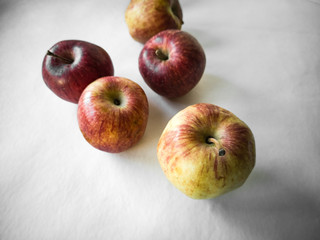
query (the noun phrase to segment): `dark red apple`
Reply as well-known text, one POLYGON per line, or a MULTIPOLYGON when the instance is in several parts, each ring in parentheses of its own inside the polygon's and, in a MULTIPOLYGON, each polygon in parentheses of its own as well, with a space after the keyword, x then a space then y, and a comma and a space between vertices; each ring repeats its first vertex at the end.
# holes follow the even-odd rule
POLYGON ((47 86, 58 96, 63 99, 77 104, 81 94, 87 85, 99 78, 105 76, 112 76, 114 73, 113 65, 110 57, 104 49, 94 44, 85 41, 75 40, 65 40, 57 43, 47 51, 42 64, 42 73, 43 79, 47 86))
POLYGON ((147 98, 142 88, 136 83, 126 78, 110 76, 98 79, 86 87, 79 100, 78 107, 78 119, 79 127, 85 139, 94 147, 103 151, 114 153, 122 152, 130 148, 140 140, 144 134, 147 123, 149 110, 147 98))
POLYGON ((206 59, 204 51, 198 40, 185 31, 177 30, 166 30, 157 34, 146 42, 139 56, 139 69, 143 78, 150 88, 160 95, 169 98, 175 98, 183 96, 193 89, 200 80, 204 71, 206 63, 206 59))

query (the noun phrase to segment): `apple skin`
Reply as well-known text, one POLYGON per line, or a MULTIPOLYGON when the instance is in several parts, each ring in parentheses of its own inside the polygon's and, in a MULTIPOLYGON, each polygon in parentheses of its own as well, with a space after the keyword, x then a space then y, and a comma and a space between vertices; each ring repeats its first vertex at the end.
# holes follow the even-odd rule
POLYGON ((203 48, 195 38, 187 32, 179 30, 165 30, 154 36, 146 42, 139 56, 139 70, 144 80, 151 89, 160 95, 169 98, 177 98, 183 96, 192 90, 199 82, 203 74, 206 64, 206 57, 203 48))
POLYGON ((204 199, 213 198, 240 187, 245 182, 255 165, 255 142, 253 134, 248 126, 231 112, 215 105, 204 103, 199 103, 188 107, 180 111, 169 121, 162 134, 158 142, 157 155, 161 167, 169 181, 177 188, 189 197, 196 199, 204 199))
POLYGON ((148 101, 145 93, 139 85, 131 80, 121 77, 109 76, 100 78, 88 85, 83 92, 79 100, 77 114, 79 127, 85 139, 94 147, 103 151, 114 153, 118 153, 127 150, 139 141, 143 137, 147 123, 149 111, 148 101))
POLYGON ((153 36, 160 32, 164 30, 171 29, 181 29, 183 22, 182 18, 183 18, 182 10, 180 4, 178 0, 131 0, 126 10, 125 14, 125 18, 131 37, 140 43, 144 43, 153 36))
POLYGON ((45 83, 56 95, 65 100, 73 103, 77 103, 83 90, 84 90, 86 86, 98 78, 105 76, 112 76, 114 72, 113 64, 111 59, 107 52, 102 48, 94 44, 85 41, 75 40, 65 40, 57 43, 53 46, 48 51, 43 60, 42 67, 42 75, 45 83))

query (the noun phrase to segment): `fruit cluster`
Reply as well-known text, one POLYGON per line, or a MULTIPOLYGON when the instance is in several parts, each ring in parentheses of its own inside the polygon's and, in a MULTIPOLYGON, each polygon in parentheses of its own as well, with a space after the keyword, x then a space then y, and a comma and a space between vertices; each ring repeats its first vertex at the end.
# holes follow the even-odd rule
MULTIPOLYGON (((138 84, 131 80, 124 77, 114 76, 114 69, 112 61, 107 52, 99 46, 85 41, 75 40, 65 40, 57 43, 47 51, 42 64, 42 74, 44 82, 55 94, 64 100, 78 104, 77 114, 79 127, 85 139, 94 147, 103 151, 114 153, 125 151, 134 145, 143 137, 148 120, 149 106, 146 94, 138 84)), ((157 151, 157 155, 160 165, 170 182, 189 197, 196 198, 212 198, 239 187, 244 183, 255 165, 255 143, 253 135, 249 127, 242 121, 229 111, 212 104, 197 103, 177 113, 167 124, 159 140, 157 151)), ((125 19, 132 38, 144 44, 138 59, 141 76, 150 88, 158 94, 168 98, 175 98, 183 96, 193 89, 200 80, 205 70, 206 60, 204 50, 195 37, 180 29, 183 23, 181 7, 178 0, 132 0, 125 13, 125 19)))

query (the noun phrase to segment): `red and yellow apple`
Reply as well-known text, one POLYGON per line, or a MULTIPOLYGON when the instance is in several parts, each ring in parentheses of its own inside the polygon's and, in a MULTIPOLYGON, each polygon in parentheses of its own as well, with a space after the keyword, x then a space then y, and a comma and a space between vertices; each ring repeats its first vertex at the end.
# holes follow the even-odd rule
POLYGON ((88 84, 101 77, 106 76, 112 76, 114 73, 113 65, 110 57, 104 49, 94 44, 79 40, 65 40, 57 43, 48 50, 43 60, 42 69, 42 73, 43 79, 46 84, 56 95, 65 100, 74 103, 78 103, 78 101, 82 92, 88 84))
POLYGON ((157 154, 160 165, 164 173, 170 182, 177 188, 189 197, 196 199, 203 199, 216 197, 242 186, 250 174, 255 165, 255 142, 253 134, 248 126, 236 116, 227 110, 212 104, 200 103, 188 107, 180 111, 169 121, 162 134, 158 143, 157 154))
POLYGON ((138 142, 143 137, 147 123, 149 110, 148 101, 144 91, 139 85, 131 80, 121 77, 109 76, 100 78, 88 85, 83 92, 79 100, 77 116, 80 129, 85 139, 94 147, 103 151, 114 153, 122 152, 130 148, 138 142))
POLYGON ((144 43, 153 36, 158 33, 164 30, 171 29, 181 29, 183 22, 182 17, 182 12, 180 4, 178 0, 131 0, 126 10, 125 14, 125 18, 129 31, 129 32, 133 39, 142 43, 144 43))

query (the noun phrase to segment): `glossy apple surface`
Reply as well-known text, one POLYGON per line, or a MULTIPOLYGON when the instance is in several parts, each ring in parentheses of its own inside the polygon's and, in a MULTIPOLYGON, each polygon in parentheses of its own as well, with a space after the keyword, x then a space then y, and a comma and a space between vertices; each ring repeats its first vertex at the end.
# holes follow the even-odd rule
POLYGON ((206 63, 206 59, 204 51, 201 45, 193 36, 186 32, 179 30, 167 30, 159 33, 146 42, 139 56, 139 70, 143 78, 149 87, 158 94, 168 98, 178 98, 188 93, 195 87, 202 77, 206 63))
POLYGON ((171 29, 180 29, 183 23, 182 16, 183 18, 181 7, 179 1, 177 0, 131 0, 126 10, 125 14, 125 18, 129 31, 129 32, 133 39, 142 43, 144 43, 153 36, 158 33, 164 30, 171 29))
POLYGON ((78 103, 78 110, 77 114, 79 127, 85 139, 94 147, 103 151, 114 153, 122 152, 130 148, 140 140, 144 134, 147 123, 149 110, 148 101, 144 91, 138 84, 126 78, 110 76, 100 78, 88 85, 83 92, 78 103))
POLYGON ((48 50, 43 60, 42 69, 42 73, 43 79, 46 84, 56 95, 65 100, 73 103, 77 103, 83 90, 84 90, 86 86, 98 78, 105 76, 112 76, 114 73, 113 65, 110 57, 104 49, 94 44, 88 42, 77 40, 65 40, 57 43, 48 50))
POLYGON ((188 107, 180 111, 169 121, 162 134, 159 140, 157 152, 159 162, 168 180, 177 188, 189 197, 197 199, 213 198, 237 188, 244 184, 255 165, 255 142, 253 134, 248 126, 231 112, 215 105, 210 104, 200 103, 188 107))

